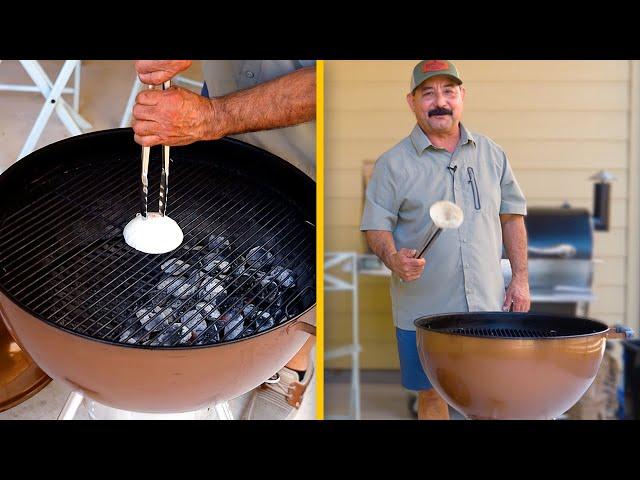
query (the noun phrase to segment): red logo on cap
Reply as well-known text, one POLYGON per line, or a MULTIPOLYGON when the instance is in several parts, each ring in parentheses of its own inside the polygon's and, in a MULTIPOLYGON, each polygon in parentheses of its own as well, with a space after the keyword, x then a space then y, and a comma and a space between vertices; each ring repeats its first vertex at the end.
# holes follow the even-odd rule
POLYGON ((448 68, 448 63, 442 60, 432 60, 424 63, 422 69, 423 72, 430 72, 434 71, 447 70, 448 68))

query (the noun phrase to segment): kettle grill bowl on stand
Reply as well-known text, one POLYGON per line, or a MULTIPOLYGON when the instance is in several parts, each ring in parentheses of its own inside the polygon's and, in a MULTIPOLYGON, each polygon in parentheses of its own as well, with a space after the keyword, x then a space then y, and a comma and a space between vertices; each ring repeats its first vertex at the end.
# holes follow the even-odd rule
POLYGON ((454 408, 470 419, 556 419, 578 401, 595 379, 603 356, 607 338, 619 338, 630 335, 630 330, 623 333, 610 328, 603 323, 583 318, 529 313, 488 312, 484 313, 462 313, 426 316, 416 320, 417 345, 421 362, 427 376, 438 393, 454 408))
MULTIPOLYGON (((173 183, 167 212, 179 223, 185 234, 182 246, 167 254, 151 255, 134 250, 123 242, 122 229, 138 210, 139 146, 133 142, 132 129, 113 129, 77 136, 49 145, 21 159, 0 176, 0 194, 5 201, 0 206, 0 314, 13 338, 48 376, 107 406, 136 412, 167 413, 191 411, 234 398, 261 384, 286 364, 315 332, 315 182, 289 163, 256 147, 229 138, 171 149, 173 183), (198 311, 198 321, 190 323, 184 313, 198 311), (173 290, 159 288, 163 281, 174 284, 173 290), (277 265, 291 276, 273 274, 277 265), (141 323, 142 308, 148 312, 146 325, 141 323), (168 274, 168 265, 179 271, 179 276, 168 274)), ((159 160, 152 151, 149 175, 159 177, 159 160)), ((150 192, 149 205, 157 204, 158 192, 150 192)))

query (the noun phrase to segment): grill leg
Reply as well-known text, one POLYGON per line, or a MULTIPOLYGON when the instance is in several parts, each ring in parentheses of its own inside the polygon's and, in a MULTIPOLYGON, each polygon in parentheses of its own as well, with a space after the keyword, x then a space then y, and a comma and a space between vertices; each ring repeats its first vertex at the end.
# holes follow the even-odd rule
POLYGON ((79 392, 73 391, 68 396, 65 404, 58 417, 58 420, 72 420, 75 416, 79 407, 84 399, 83 395, 79 392))
POLYGON ((229 407, 228 402, 222 402, 224 403, 217 404, 215 405, 215 409, 219 419, 222 420, 233 420, 234 418, 232 413, 229 407))

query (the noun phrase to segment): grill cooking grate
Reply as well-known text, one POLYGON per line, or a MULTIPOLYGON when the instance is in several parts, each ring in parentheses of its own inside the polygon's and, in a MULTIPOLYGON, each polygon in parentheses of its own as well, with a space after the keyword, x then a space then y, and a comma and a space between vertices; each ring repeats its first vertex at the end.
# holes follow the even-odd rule
POLYGON ((480 337, 513 338, 550 338, 562 335, 557 330, 543 329, 524 329, 502 328, 449 328, 440 330, 447 333, 469 336, 480 337))
MULTIPOLYGON (((0 286, 26 309, 62 329, 105 341, 153 347, 203 345, 233 340, 265 331, 297 315, 315 303, 315 227, 292 200, 259 180, 210 162, 181 159, 172 163, 172 180, 167 212, 182 228, 185 240, 179 248, 167 254, 151 255, 135 251, 123 242, 122 229, 138 211, 138 164, 129 158, 63 171, 58 167, 32 181, 26 198, 8 208, 0 220, 0 286)), ((152 157, 149 175, 150 185, 158 185, 160 162, 152 157)), ((158 191, 151 190, 149 197, 150 212, 158 207, 158 191)))

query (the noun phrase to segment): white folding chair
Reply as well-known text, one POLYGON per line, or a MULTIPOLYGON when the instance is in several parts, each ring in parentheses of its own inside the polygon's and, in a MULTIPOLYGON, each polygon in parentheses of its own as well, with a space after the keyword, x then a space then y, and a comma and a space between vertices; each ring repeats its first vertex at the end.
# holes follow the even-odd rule
POLYGON ((0 84, 0 90, 28 92, 39 92, 45 97, 45 102, 32 128, 24 145, 17 158, 20 159, 33 151, 51 115, 54 111, 71 135, 77 135, 93 127, 78 113, 79 101, 79 93, 81 60, 66 60, 63 65, 55 81, 53 83, 37 60, 20 60, 21 64, 36 86, 22 85, 0 84), (63 93, 74 93, 73 109, 62 97, 63 93), (75 70, 74 89, 65 88, 75 70))
MULTIPOLYGON (((120 123, 120 127, 123 128, 130 125, 132 116, 132 109, 135 103, 135 99, 138 93, 143 87, 142 83, 136 75, 130 94, 129 98, 127 103, 120 123)), ((175 84, 199 89, 197 93, 200 93, 204 82, 200 82, 181 76, 177 76, 171 81, 175 84)))
MULTIPOLYGON (((74 71, 74 82, 73 87, 64 87, 61 94, 73 94, 73 108, 77 113, 79 111, 80 86, 82 62, 79 61, 74 71)), ((0 91, 29 92, 40 92, 40 90, 37 86, 33 85, 9 84, 4 84, 0 83, 0 91)), ((2 63, 1 59, 0 63, 2 63)))

